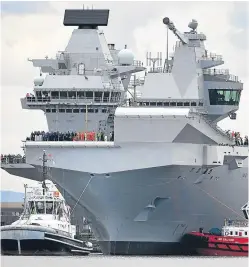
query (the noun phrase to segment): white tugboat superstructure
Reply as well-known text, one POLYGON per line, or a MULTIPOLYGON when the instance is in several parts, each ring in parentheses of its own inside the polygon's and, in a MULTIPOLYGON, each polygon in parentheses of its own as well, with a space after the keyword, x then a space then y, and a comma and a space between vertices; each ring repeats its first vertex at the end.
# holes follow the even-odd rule
MULTIPOLYGON (((75 254, 88 255, 92 250, 92 244, 89 242, 84 242, 75 239, 76 233, 76 226, 71 224, 71 214, 70 207, 66 204, 65 200, 51 180, 45 180, 42 182, 37 182, 37 186, 29 186, 25 185, 24 206, 23 204, 24 209, 19 219, 9 225, 1 227, 1 250, 2 254, 36 255, 43 254, 51 255, 56 254, 66 254, 71 255, 75 254)), ((43 158, 46 162, 46 156, 44 152, 43 158)), ((45 175, 45 170, 44 165, 43 170, 45 175)))
POLYGON ((41 68, 41 73, 47 73, 44 79, 35 80, 35 96, 21 99, 22 107, 28 109, 42 109, 46 114, 49 130, 62 132, 73 131, 103 131, 107 136, 114 129, 114 141, 25 141, 26 164, 1 165, 4 170, 15 175, 38 180, 40 164, 37 160, 41 155, 44 148, 52 155, 54 162, 50 167, 55 184, 64 190, 68 205, 81 207, 90 224, 104 254, 141 255, 171 254, 182 253, 180 242, 183 235, 200 227, 209 228, 222 225, 225 218, 240 218, 240 208, 248 199, 248 159, 248 147, 234 146, 234 140, 217 126, 217 122, 227 117, 235 120, 243 84, 226 70, 214 69, 224 63, 221 56, 208 53, 204 44, 207 36, 197 32, 198 23, 194 20, 189 24, 190 32, 181 33, 167 17, 163 21, 179 40, 175 45, 173 57, 165 61, 164 67, 153 63, 153 68, 147 70, 145 77, 135 86, 141 95, 128 105, 125 96, 131 85, 131 74, 145 70, 141 62, 133 61, 133 57, 129 51, 120 52, 106 43, 103 32, 97 26, 107 26, 109 10, 66 10, 64 21, 65 26, 79 26, 74 31, 64 52, 60 52, 56 59, 32 59, 33 65, 41 68))

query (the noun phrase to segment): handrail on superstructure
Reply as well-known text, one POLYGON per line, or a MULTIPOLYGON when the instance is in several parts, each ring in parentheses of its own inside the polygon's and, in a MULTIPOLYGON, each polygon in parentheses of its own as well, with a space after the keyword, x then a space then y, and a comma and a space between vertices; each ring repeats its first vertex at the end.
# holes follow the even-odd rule
POLYGON ((216 124, 215 124, 210 120, 206 118, 205 114, 204 114, 197 112, 192 112, 195 113, 197 115, 202 119, 212 128, 222 135, 226 137, 231 141, 234 141, 233 137, 232 137, 229 135, 222 129, 216 124))
POLYGON ((228 69, 203 69, 203 73, 204 75, 219 76, 219 78, 220 78, 231 81, 238 82, 239 80, 238 76, 237 76, 230 74, 228 69))
POLYGON ((25 97, 26 101, 29 102, 33 102, 38 103, 40 102, 45 103, 50 102, 52 103, 59 100, 59 101, 63 102, 71 101, 69 102, 75 101, 79 102, 79 100, 84 101, 90 101, 94 103, 117 103, 122 102, 122 99, 118 97, 112 97, 109 102, 109 98, 97 98, 99 97, 93 98, 88 97, 80 98, 55 98, 55 97, 53 98, 49 97, 51 98, 46 97, 42 98, 34 97, 25 97))

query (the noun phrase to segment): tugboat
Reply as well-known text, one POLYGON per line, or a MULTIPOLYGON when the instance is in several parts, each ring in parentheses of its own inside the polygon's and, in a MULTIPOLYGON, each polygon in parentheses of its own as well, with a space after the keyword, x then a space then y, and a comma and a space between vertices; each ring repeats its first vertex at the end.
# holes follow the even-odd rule
MULTIPOLYGON (((70 219, 71 215, 70 208, 65 202, 64 198, 58 190, 53 182, 45 178, 42 182, 38 182, 37 186, 29 187, 25 185, 24 209, 19 219, 10 225, 4 226, 1 227, 1 254, 4 255, 88 255, 93 249, 91 242, 86 242, 75 239, 76 233, 76 226, 71 224, 70 219)), ((46 156, 44 151, 43 160, 43 175, 46 175, 45 168, 46 156)))
POLYGON ((249 202, 241 208, 246 219, 247 220, 233 220, 225 219, 224 225, 221 230, 217 228, 213 228, 207 233, 203 232, 203 228, 199 228, 199 232, 194 231, 184 236, 183 240, 183 244, 189 248, 191 247, 193 249, 200 255, 205 256, 248 256, 248 237, 249 231, 248 222, 249 206, 249 202))

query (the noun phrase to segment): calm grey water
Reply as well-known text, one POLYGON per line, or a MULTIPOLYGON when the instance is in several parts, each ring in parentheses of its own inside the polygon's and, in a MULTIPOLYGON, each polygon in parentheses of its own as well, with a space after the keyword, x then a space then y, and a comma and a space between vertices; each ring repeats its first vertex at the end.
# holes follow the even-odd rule
POLYGON ((199 257, 130 257, 94 255, 89 256, 83 256, 79 257, 73 256, 72 257, 68 256, 61 257, 53 256, 31 256, 27 257, 23 256, 1 256, 1 265, 4 267, 51 267, 49 266, 58 267, 65 267, 63 266, 72 267, 84 267, 88 266, 93 267, 97 266, 106 267, 120 267, 124 266, 133 267, 147 267, 145 266, 154 267, 159 267, 161 266, 166 267, 170 266, 175 267, 179 266, 190 267, 201 267, 230 266, 235 266, 244 267, 248 266, 248 258, 230 258, 221 258, 199 257))

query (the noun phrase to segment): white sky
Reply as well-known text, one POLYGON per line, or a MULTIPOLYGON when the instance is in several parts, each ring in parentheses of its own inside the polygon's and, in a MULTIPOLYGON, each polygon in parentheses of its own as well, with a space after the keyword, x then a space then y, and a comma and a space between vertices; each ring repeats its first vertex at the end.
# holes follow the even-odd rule
MULTIPOLYGON (((135 54, 136 59, 145 61, 145 55, 147 51, 154 53, 161 51, 165 56, 166 44, 166 29, 161 20, 167 15, 181 32, 188 30, 187 24, 194 18, 199 22, 198 31, 205 33, 207 37, 206 46, 208 51, 223 55, 226 64, 221 68, 229 68, 231 73, 237 75, 244 83, 244 89, 242 93, 241 102, 236 121, 227 119, 219 124, 223 129, 233 129, 242 133, 242 135, 248 134, 248 108, 247 110, 249 96, 248 89, 248 66, 246 60, 248 53, 248 3, 234 2, 152 2, 94 2, 94 8, 103 8, 110 9, 109 26, 103 28, 108 43, 115 43, 117 48, 123 48, 126 43, 135 54)), ((22 140, 28 136, 32 130, 47 130, 46 120, 42 111, 21 110, 20 98, 25 96, 27 92, 32 92, 33 79, 38 73, 38 69, 33 68, 32 63, 27 61, 27 58, 44 58, 45 56, 54 57, 58 50, 64 50, 70 37, 73 27, 63 27, 64 8, 83 8, 83 2, 58 2, 28 3, 18 2, 11 6, 2 6, 1 25, 1 146, 1 153, 21 153, 22 140)), ((23 191, 23 185, 27 180, 12 176, 1 170, 1 184, 2 190, 10 190, 23 191)), ((175 43, 176 37, 169 31, 170 50, 175 43)), ((85 6, 92 6, 92 3, 84 2, 85 6)))

